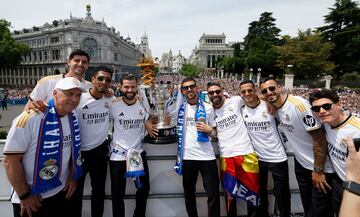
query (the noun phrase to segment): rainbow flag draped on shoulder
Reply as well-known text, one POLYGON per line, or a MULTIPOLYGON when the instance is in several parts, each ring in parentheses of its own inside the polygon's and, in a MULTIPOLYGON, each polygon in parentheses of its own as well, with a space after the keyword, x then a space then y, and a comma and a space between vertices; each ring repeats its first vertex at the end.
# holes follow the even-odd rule
POLYGON ((258 159, 255 153, 248 154, 226 158, 220 158, 221 168, 221 180, 224 191, 228 194, 228 198, 239 198, 246 201, 254 206, 258 206, 260 202, 259 191, 260 186, 259 183, 259 168, 258 159))

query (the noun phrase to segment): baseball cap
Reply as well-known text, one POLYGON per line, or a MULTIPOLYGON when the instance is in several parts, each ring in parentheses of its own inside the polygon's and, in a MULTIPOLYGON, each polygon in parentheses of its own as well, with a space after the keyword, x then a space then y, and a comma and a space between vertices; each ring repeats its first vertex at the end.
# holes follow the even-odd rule
POLYGON ((77 79, 73 77, 65 77, 65 78, 57 82, 55 89, 65 90, 69 90, 74 88, 78 88, 79 89, 83 92, 88 92, 82 87, 82 83, 77 79))

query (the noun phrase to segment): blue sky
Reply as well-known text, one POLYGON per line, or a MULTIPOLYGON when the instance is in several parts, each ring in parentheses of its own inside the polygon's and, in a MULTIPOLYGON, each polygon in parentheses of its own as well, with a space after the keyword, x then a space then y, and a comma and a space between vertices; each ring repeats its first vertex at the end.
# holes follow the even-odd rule
POLYGON ((191 54, 191 50, 197 45, 199 39, 203 33, 212 34, 218 34, 225 33, 227 42, 232 41, 242 41, 247 32, 249 23, 258 19, 262 12, 273 12, 277 27, 282 30, 281 35, 289 34, 294 37, 299 29, 315 28, 324 25, 323 16, 327 14, 336 0, 85 0, 60 0, 56 1, 48 0, 27 1, 21 0, 0 0, 0 17, 11 21, 13 30, 43 25, 46 21, 50 23, 56 19, 64 19, 69 18, 71 12, 74 17, 85 17, 85 5, 90 2, 92 9, 92 15, 95 20, 100 20, 104 19, 108 26, 112 26, 124 36, 129 36, 135 43, 139 43, 141 36, 146 32, 149 38, 150 47, 154 57, 161 57, 162 53, 172 49, 174 55, 180 51, 186 58, 191 54))

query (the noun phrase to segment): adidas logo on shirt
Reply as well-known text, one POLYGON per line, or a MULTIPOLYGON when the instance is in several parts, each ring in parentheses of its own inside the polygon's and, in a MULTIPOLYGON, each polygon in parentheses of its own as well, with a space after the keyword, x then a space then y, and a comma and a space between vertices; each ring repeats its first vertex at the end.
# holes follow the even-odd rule
POLYGON ((89 109, 87 105, 86 105, 81 109, 89 109))
POLYGON ((248 115, 247 114, 243 117, 248 118, 248 115))
POLYGON ((120 116, 124 116, 124 113, 122 112, 118 115, 120 116))

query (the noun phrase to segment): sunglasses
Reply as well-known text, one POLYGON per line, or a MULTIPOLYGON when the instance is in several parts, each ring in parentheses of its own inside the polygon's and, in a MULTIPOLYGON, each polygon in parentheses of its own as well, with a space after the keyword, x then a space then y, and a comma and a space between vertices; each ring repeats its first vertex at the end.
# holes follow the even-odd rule
POLYGON ((193 85, 186 86, 182 86, 181 89, 184 90, 188 90, 190 87, 191 90, 195 88, 196 86, 196 84, 191 84, 193 85))
POLYGON ((105 80, 106 83, 110 83, 111 81, 111 79, 107 77, 102 76, 98 76, 97 79, 97 80, 101 82, 105 80))
POLYGON ((331 110, 332 108, 333 103, 326 103, 320 106, 313 106, 312 105, 311 110, 315 112, 320 112, 321 107, 322 108, 327 111, 331 110))
POLYGON ((268 90, 271 92, 275 91, 276 89, 276 87, 274 86, 270 86, 270 87, 262 89, 261 92, 263 94, 267 94, 268 90))
POLYGON ((216 90, 214 91, 208 91, 209 96, 210 95, 214 95, 216 93, 218 95, 223 91, 221 90, 216 90))

